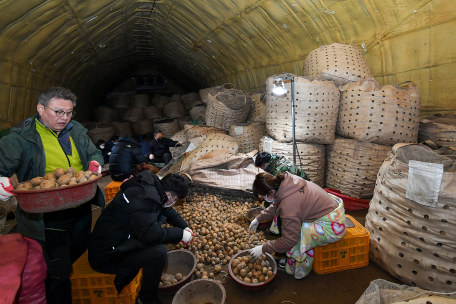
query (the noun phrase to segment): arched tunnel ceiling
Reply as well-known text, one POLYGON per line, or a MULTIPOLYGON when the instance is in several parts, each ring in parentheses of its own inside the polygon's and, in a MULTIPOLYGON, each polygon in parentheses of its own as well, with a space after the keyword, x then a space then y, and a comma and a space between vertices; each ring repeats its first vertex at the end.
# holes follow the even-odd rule
POLYGON ((267 76, 284 71, 302 75, 302 63, 309 52, 322 45, 337 42, 357 45, 364 53, 372 73, 381 83, 396 83, 408 80, 416 82, 421 90, 424 105, 454 110, 456 42, 454 31, 456 27, 456 4, 454 0, 196 0, 48 0, 2 0, 0 4, 0 46, 0 130, 35 113, 36 98, 40 91, 52 85, 62 85, 72 88, 79 96, 78 113, 87 113, 94 104, 100 103, 104 88, 129 76, 136 67, 145 66, 159 69, 166 75, 186 83, 191 89, 230 82, 247 91, 261 90, 267 76))

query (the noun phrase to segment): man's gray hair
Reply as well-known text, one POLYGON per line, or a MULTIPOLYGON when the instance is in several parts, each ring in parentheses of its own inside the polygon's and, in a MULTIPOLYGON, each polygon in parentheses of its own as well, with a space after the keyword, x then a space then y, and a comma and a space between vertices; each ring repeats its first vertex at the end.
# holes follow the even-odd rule
POLYGON ((46 106, 48 106, 50 102, 53 98, 68 100, 71 100, 73 104, 73 107, 75 107, 77 98, 75 94, 73 93, 68 89, 61 87, 52 87, 50 88, 45 90, 39 95, 37 103, 46 106))

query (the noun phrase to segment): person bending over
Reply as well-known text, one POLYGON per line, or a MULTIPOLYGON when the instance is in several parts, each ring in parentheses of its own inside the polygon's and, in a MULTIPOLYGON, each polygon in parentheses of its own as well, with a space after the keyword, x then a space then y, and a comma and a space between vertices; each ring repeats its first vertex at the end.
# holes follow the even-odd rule
POLYGON ((286 172, 288 172, 292 174, 300 177, 308 181, 312 181, 311 180, 307 173, 295 164, 292 162, 287 160, 285 156, 275 154, 271 154, 266 152, 262 152, 257 155, 255 162, 255 166, 260 168, 272 175, 277 176, 286 172))

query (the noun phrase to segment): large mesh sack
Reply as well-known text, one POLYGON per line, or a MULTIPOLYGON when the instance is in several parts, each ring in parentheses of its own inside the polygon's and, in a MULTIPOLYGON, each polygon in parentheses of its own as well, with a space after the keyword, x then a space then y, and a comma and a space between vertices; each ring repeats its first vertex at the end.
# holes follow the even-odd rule
POLYGON ((253 101, 252 109, 251 110, 248 119, 248 121, 255 122, 266 122, 266 105, 264 101, 262 100, 262 96, 265 97, 266 93, 264 92, 260 92, 258 93, 251 93, 250 95, 253 101))
POLYGON ((130 101, 131 95, 127 94, 116 94, 114 95, 113 95, 109 104, 112 107, 116 109, 126 109, 130 107, 131 105, 130 101))
POLYGON ((160 109, 162 109, 164 105, 168 103, 169 102, 169 98, 165 96, 160 95, 156 94, 158 95, 155 95, 151 102, 151 105, 156 107, 160 109))
POLYGON ((370 282, 369 286, 365 291, 356 304, 403 304, 407 303, 414 304, 455 304, 456 300, 452 299, 448 296, 439 294, 432 291, 428 291, 417 287, 413 287, 406 285, 402 285, 390 282, 381 279, 377 279, 370 282))
POLYGON ((142 119, 144 120, 142 120, 132 123, 132 127, 136 135, 143 135, 152 134, 154 130, 154 124, 152 120, 142 119))
MULTIPOLYGON (((318 144, 312 144, 297 142, 296 165, 306 172, 313 182, 321 187, 324 186, 325 162, 325 146, 318 144)), ((276 141, 274 139, 265 136, 261 138, 259 146, 259 151, 285 156, 288 161, 293 161, 293 143, 284 143, 276 141)))
POLYGON ((132 95, 131 98, 131 103, 132 107, 137 108, 144 108, 150 106, 150 97, 146 94, 139 94, 135 95, 132 95))
POLYGON ((422 119, 419 125, 419 142, 430 140, 440 146, 451 146, 456 147, 456 115, 454 114, 440 115, 442 114, 436 114, 436 115, 422 119))
POLYGON ((152 120, 161 119, 162 117, 162 110, 159 108, 154 106, 151 106, 144 108, 144 118, 147 119, 152 120))
POLYGON ((118 110, 116 109, 111 108, 103 106, 99 106, 101 107, 98 107, 96 112, 97 114, 97 121, 102 122, 110 122, 114 121, 118 119, 118 110))
POLYGON ((223 86, 214 86, 216 87, 212 87, 203 89, 200 90, 200 95, 202 102, 204 102, 206 104, 208 103, 209 99, 208 100, 209 94, 216 95, 220 92, 224 91, 227 89, 223 86))
POLYGON ((165 120, 156 121, 154 124, 154 129, 162 131, 163 136, 167 138, 171 137, 172 136, 176 133, 180 131, 180 129, 178 123, 176 119, 163 119, 165 120))
POLYGON ((114 132, 114 134, 120 137, 123 136, 127 135, 131 136, 132 134, 131 123, 127 121, 125 122, 113 122, 112 124, 114 132))
POLYGON ((362 142, 352 139, 336 138, 333 144, 326 146, 326 187, 339 190, 345 195, 356 198, 364 199, 368 199, 372 198, 378 171, 386 157, 392 146, 387 146, 362 142))
POLYGON ((204 121, 205 119, 205 115, 206 107, 203 105, 199 105, 194 107, 189 111, 189 113, 194 121, 196 120, 198 121, 202 121, 200 120, 202 117, 204 121))
POLYGON ((341 86, 351 82, 359 81, 371 75, 365 59, 362 54, 356 46, 337 43, 334 43, 330 45, 324 45, 310 52, 306 58, 303 65, 303 75, 317 79, 333 81, 336 86, 341 86))
POLYGON ((257 150, 260 143, 261 138, 266 135, 265 123, 256 122, 254 123, 246 123, 234 125, 230 127, 229 131, 229 135, 233 137, 237 141, 239 145, 239 153, 248 153, 254 150, 257 150))
POLYGON ((226 89, 221 91, 215 95, 209 94, 208 99, 209 101, 206 110, 206 125, 212 126, 223 129, 228 131, 230 126, 233 125, 246 122, 252 105, 252 99, 246 92, 234 89, 226 89))
POLYGON ((227 134, 228 132, 224 130, 217 128, 208 126, 190 125, 185 125, 184 127, 186 136, 189 140, 193 138, 198 137, 205 135, 213 134, 217 133, 222 134, 227 134))
POLYGON ((414 161, 429 163, 445 156, 442 155, 432 155, 435 151, 422 145, 409 145, 397 144, 382 165, 378 174, 373 198, 370 203, 369 211, 366 217, 366 228, 370 233, 370 259, 392 275, 409 285, 440 292, 451 292, 455 290, 456 278, 456 256, 455 252, 456 244, 456 182, 456 172, 442 172, 440 183, 436 193, 437 198, 434 202, 434 206, 427 206, 406 198, 409 189, 408 185, 411 169, 409 165, 414 161))
POLYGON ((126 110, 124 116, 123 114, 123 119, 132 122, 136 122, 143 119, 144 117, 144 112, 143 108, 130 108, 126 110))
POLYGON ((97 141, 102 139, 106 141, 110 139, 114 134, 114 130, 111 123, 97 123, 95 127, 87 132, 87 134, 95 145, 97 141))
POLYGON ((165 117, 174 118, 182 117, 186 115, 184 105, 180 102, 169 102, 163 106, 162 111, 165 117))
POLYGON ((187 155, 182 164, 182 170, 186 169, 201 157, 207 153, 212 151, 219 150, 227 150, 233 153, 233 154, 237 154, 239 148, 238 144, 235 139, 228 135, 217 133, 213 134, 209 134, 204 142, 199 145, 187 155))
POLYGON ((192 124, 193 120, 191 116, 183 116, 185 117, 181 117, 177 118, 178 124, 180 129, 183 130, 185 125, 190 124, 192 124))
POLYGON ((185 134, 185 130, 182 130, 176 133, 171 137, 170 138, 171 140, 181 142, 186 142, 187 140, 187 138, 185 134))
POLYGON ((360 141, 369 142, 385 145, 393 145, 397 143, 416 143, 418 138, 418 133, 420 117, 420 102, 421 98, 417 86, 411 82, 405 88, 395 85, 389 85, 381 86, 372 76, 359 82, 349 84, 341 88, 341 95, 337 129, 336 130, 338 134, 344 137, 356 139, 360 141))
POLYGON ((201 100, 200 94, 198 93, 187 93, 189 94, 182 95, 181 100, 184 105, 185 109, 189 110, 190 109, 192 104, 197 101, 200 100, 201 100))
POLYGON ((173 94, 170 98, 170 102, 181 102, 181 100, 182 94, 173 94))
POLYGON ((304 77, 297 77, 292 74, 280 74, 267 78, 266 83, 266 128, 270 136, 281 142, 292 142, 292 121, 291 98, 291 82, 285 82, 285 87, 289 93, 284 96, 276 96, 272 94, 274 82, 274 77, 294 77, 295 95, 295 119, 296 141, 308 143, 328 144, 332 144, 334 140, 334 136, 339 106, 339 90, 332 82, 328 81, 314 80, 304 77))

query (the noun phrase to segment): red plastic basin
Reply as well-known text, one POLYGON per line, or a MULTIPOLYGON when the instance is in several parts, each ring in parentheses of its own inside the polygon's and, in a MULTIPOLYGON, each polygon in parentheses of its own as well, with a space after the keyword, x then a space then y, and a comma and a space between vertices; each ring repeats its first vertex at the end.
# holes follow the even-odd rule
POLYGON ((95 179, 82 183, 74 185, 56 188, 37 190, 18 191, 14 190, 13 193, 17 194, 16 198, 18 203, 22 210, 31 213, 44 213, 57 211, 77 206, 87 202, 95 196, 97 188, 97 181, 102 177, 100 176, 95 179))
POLYGON ((368 209, 370 200, 367 200, 350 197, 345 195, 341 194, 341 191, 334 189, 328 188, 324 188, 325 191, 334 195, 342 199, 344 204, 344 207, 346 211, 352 211, 364 209, 368 209))

